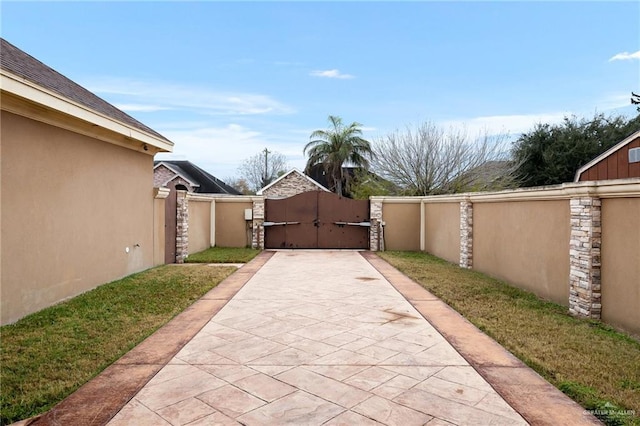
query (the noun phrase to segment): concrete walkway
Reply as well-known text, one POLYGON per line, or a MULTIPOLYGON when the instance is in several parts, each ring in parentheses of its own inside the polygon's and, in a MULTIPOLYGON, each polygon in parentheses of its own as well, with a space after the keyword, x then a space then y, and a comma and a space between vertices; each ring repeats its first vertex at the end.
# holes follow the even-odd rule
MULTIPOLYGON (((247 268, 252 272, 229 290, 224 282, 213 292, 231 299, 220 304, 186 343, 171 344, 169 334, 147 344, 146 355, 133 355, 119 365, 156 365, 155 370, 145 370, 140 387, 122 385, 128 401, 107 424, 112 425, 281 425, 516 425, 537 424, 595 424, 596 420, 455 313, 443 303, 371 253, 344 251, 286 251, 263 254, 254 270, 250 264, 240 269, 235 275, 247 268), (148 361, 162 351, 162 341, 175 351, 163 361, 148 361), (425 319, 424 312, 435 314, 434 326, 425 319), (453 347, 441 332, 458 347, 453 347)), ((98 409, 93 418, 104 417, 109 408, 98 409)), ((179 337, 181 327, 169 325, 179 337)), ((116 387, 126 374, 110 384, 116 387)), ((63 406, 58 415, 70 414, 63 406)), ((210 295, 207 300, 223 300, 210 295)))

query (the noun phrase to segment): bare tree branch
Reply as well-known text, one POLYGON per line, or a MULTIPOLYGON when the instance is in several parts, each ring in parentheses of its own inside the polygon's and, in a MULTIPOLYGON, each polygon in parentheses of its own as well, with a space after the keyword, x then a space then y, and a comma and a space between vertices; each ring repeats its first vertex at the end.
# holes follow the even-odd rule
POLYGON ((506 135, 491 136, 486 131, 473 139, 468 137, 466 130, 452 127, 447 131, 430 122, 426 122, 414 129, 408 127, 403 131, 397 131, 378 140, 374 145, 373 169, 375 173, 399 186, 409 195, 422 195, 441 194, 475 190, 502 189, 514 185, 510 177, 514 167, 509 160, 509 149, 506 135))
POLYGON ((238 170, 240 178, 245 180, 250 189, 256 192, 273 181, 281 174, 287 171, 288 164, 285 156, 277 152, 263 151, 245 160, 238 170))

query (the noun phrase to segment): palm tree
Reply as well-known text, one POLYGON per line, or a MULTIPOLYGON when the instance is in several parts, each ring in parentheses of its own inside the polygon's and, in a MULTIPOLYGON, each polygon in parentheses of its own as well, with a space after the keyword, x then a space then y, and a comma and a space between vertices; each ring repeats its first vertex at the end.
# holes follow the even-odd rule
POLYGON ((303 153, 309 156, 305 170, 308 175, 313 165, 322 164, 327 175, 330 187, 340 196, 343 191, 343 184, 350 176, 343 171, 343 165, 347 163, 355 166, 369 168, 369 159, 374 155, 369 142, 361 137, 360 123, 354 122, 347 126, 343 125, 341 117, 329 115, 328 120, 331 126, 326 130, 316 130, 310 136, 310 140, 304 148, 303 153))

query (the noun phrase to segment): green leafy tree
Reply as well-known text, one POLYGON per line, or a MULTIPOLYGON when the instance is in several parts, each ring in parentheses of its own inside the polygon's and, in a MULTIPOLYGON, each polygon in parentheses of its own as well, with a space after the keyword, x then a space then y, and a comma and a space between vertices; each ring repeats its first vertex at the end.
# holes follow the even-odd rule
POLYGON ((573 181, 575 173, 579 168, 629 135, 640 128, 640 115, 631 119, 621 116, 607 117, 603 114, 597 114, 589 120, 566 116, 561 124, 537 124, 532 131, 521 135, 519 139, 513 145, 512 154, 518 167, 516 171, 516 178, 522 187, 550 185, 573 181))
POLYGON ((305 172, 309 173, 312 167, 321 163, 327 175, 330 188, 336 193, 342 195, 344 182, 348 185, 349 175, 344 172, 343 165, 348 164, 367 169, 369 168, 369 160, 373 154, 370 142, 362 138, 361 124, 356 122, 345 125, 340 117, 330 115, 328 119, 330 126, 325 130, 316 130, 310 136, 310 141, 305 146, 303 151, 308 157, 305 172))

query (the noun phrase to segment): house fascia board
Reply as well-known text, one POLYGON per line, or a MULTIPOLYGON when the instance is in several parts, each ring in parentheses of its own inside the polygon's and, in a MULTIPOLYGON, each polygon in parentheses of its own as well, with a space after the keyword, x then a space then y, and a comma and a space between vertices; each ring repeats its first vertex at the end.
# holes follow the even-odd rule
MULTIPOLYGON (((0 88, 2 92, 11 94, 26 101, 66 115, 117 134, 125 138, 109 138, 103 135, 100 139, 112 143, 152 154, 159 152, 173 152, 173 143, 137 129, 129 125, 113 119, 77 103, 0 68, 0 88), (136 145, 134 141, 140 142, 140 149, 136 145), (146 144, 148 150, 143 150, 146 144), (130 141, 128 145, 125 141, 130 141)), ((36 113, 31 113, 8 103, 3 102, 3 109, 21 115, 25 115, 35 120, 87 134, 86 129, 78 128, 68 124, 63 125, 55 120, 48 119, 36 113)), ((94 136, 92 133, 87 136, 94 136)))
POLYGON ((640 130, 632 134, 622 141, 615 145, 586 164, 577 170, 574 178, 574 182, 579 182, 581 174, 601 161, 622 148, 636 139, 640 137, 640 130))
POLYGON ((257 191, 256 195, 262 195, 264 191, 270 188, 293 173, 297 173, 304 178, 316 186, 320 189, 326 192, 332 192, 296 168, 293 168, 288 172, 284 174, 269 184, 258 191, 257 191))

